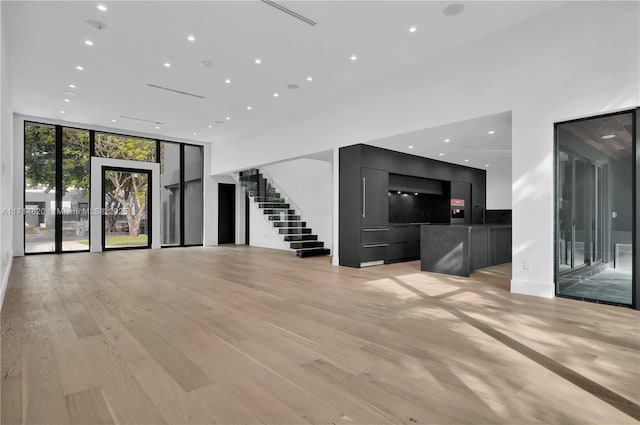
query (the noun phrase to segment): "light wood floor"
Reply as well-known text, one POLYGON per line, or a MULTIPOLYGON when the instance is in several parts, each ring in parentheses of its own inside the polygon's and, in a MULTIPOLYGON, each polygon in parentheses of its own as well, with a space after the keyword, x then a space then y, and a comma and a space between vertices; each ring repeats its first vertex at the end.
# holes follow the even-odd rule
POLYGON ((422 273, 417 262, 362 269, 330 267, 327 257, 300 259, 282 251, 230 246, 26 257, 15 259, 1 318, 1 424, 92 423, 147 424, 208 423, 231 424, 372 424, 537 423, 614 424, 635 423, 640 417, 640 315, 634 310, 561 299, 551 300, 509 294, 509 264, 475 273, 470 279, 422 273))

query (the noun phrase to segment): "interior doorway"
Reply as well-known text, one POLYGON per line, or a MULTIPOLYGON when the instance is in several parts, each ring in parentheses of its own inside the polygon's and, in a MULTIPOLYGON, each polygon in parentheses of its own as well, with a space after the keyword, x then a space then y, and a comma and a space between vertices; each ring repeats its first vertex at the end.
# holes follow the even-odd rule
POLYGON ((235 228, 236 230, 235 219, 236 212, 235 203, 235 196, 236 188, 235 184, 218 183, 218 244, 235 244, 235 228))

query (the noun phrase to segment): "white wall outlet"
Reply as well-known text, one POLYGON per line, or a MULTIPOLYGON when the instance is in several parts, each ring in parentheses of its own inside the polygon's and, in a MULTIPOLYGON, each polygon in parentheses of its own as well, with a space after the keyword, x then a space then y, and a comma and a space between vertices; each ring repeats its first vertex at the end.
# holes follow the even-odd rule
POLYGON ((522 266, 523 270, 530 270, 531 264, 530 265, 530 260, 523 260, 523 264, 522 266))

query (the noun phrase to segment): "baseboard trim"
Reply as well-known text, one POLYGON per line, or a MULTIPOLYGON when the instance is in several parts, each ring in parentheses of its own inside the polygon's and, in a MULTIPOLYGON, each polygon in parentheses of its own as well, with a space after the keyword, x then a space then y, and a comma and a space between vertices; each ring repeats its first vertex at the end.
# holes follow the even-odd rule
POLYGON ((555 284, 552 282, 540 282, 517 280, 511 280, 511 292, 519 294, 548 298, 555 298, 555 284))
POLYGON ((2 309, 4 303, 4 300, 8 284, 9 277, 12 269, 13 260, 13 256, 10 252, 9 259, 9 260, 7 268, 2 278, 2 285, 0 288, 0 311, 1 313, 2 309))

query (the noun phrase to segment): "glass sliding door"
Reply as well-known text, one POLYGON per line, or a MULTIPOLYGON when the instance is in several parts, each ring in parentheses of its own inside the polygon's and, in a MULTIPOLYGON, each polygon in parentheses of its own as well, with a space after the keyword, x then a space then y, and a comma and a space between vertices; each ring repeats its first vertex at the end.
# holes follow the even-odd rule
POLYGON ((151 174, 149 170, 112 168, 104 167, 103 172, 103 183, 104 215, 102 228, 103 232, 103 249, 134 248, 149 248, 151 244, 150 236, 151 232, 151 204, 150 200, 151 174))
POLYGON ((634 303, 632 298, 634 275, 632 256, 633 248, 634 208, 633 203, 634 147, 633 112, 620 113, 556 124, 556 279, 558 295, 594 301, 630 305, 634 303))
POLYGON ((25 253, 43 253, 56 251, 56 181, 58 176, 56 164, 57 147, 56 142, 56 130, 54 126, 32 123, 25 123, 24 131, 25 137, 24 163, 25 191, 24 203, 25 211, 24 217, 25 235, 25 253))

